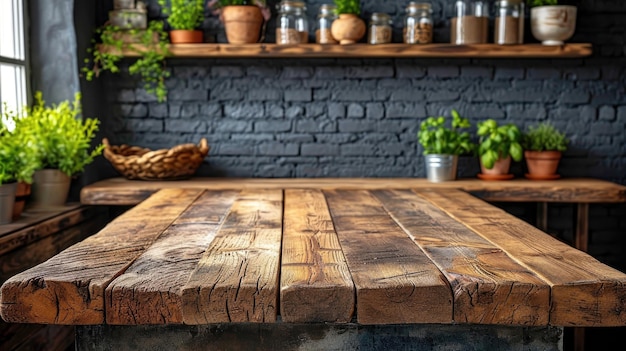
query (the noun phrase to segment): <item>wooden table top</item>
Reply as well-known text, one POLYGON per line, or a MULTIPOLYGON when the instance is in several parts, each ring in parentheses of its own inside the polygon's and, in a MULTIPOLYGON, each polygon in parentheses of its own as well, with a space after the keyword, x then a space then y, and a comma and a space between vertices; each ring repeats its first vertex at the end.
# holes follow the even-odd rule
POLYGON ((626 275, 563 243, 515 217, 463 191, 454 189, 366 189, 288 189, 259 187, 246 189, 163 189, 115 219, 100 232, 43 263, 7 280, 1 288, 0 314, 6 322, 69 324, 176 324, 304 322, 379 324, 414 323, 460 323, 533 326, 626 326, 626 275))
POLYGON ((211 189, 216 190, 239 189, 285 189, 289 188, 310 189, 432 189, 458 189, 470 192, 487 201, 518 202, 598 203, 615 203, 626 202, 626 186, 602 180, 590 178, 568 178, 542 181, 538 180, 518 179, 503 181, 488 181, 466 178, 448 182, 434 183, 424 178, 217 178, 200 177, 187 180, 173 181, 154 181, 128 180, 124 178, 110 178, 85 186, 81 191, 81 203, 91 205, 134 205, 142 201, 160 189, 177 188, 211 189))

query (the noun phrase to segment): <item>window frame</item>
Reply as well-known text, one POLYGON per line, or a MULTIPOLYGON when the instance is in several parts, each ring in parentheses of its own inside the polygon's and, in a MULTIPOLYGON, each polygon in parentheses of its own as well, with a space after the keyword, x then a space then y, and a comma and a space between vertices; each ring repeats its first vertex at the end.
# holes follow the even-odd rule
MULTIPOLYGON (((22 31, 21 35, 23 54, 23 59, 18 59, 0 55, 0 63, 11 66, 17 66, 22 68, 24 72, 24 80, 23 84, 25 89, 25 96, 21 97, 21 101, 17 101, 17 110, 21 111, 25 105, 29 105, 32 101, 31 84, 30 54, 29 35, 28 29, 29 27, 29 0, 9 0, 7 1, 21 2, 22 21, 21 22, 22 31)), ((2 98, 2 93, 0 88, 0 113, 4 114, 4 101, 2 98)), ((12 32, 14 39, 16 39, 16 33, 12 32)), ((1 78, 0 80, 0 86, 2 83, 1 78)), ((8 0, 0 0, 4 2, 8 0)), ((19 9, 15 11, 19 13, 19 9)))

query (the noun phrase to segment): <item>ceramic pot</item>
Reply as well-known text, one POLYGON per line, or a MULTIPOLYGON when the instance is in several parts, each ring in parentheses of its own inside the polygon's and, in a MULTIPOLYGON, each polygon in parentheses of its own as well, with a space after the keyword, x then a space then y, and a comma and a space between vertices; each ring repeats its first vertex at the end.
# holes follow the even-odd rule
POLYGON ((497 160, 492 168, 490 169, 486 168, 481 162, 481 170, 482 174, 487 175, 505 175, 509 174, 510 167, 511 163, 511 157, 509 156, 506 158, 502 159, 502 158, 497 160))
POLYGON ((198 43, 203 43, 203 32, 198 30, 171 30, 169 34, 170 34, 170 42, 173 44, 198 43))
POLYGON ((342 45, 354 44, 360 40, 365 35, 366 29, 365 22, 361 18, 354 14, 340 14, 338 18, 333 23, 331 27, 331 35, 342 45))
POLYGON ((23 182, 18 182, 16 188, 15 201, 13 209, 13 220, 17 220, 21 215, 25 206, 26 201, 31 193, 31 184, 23 182))
POLYGON ((563 5, 557 5, 553 6, 539 6, 531 9, 531 32, 536 39, 541 41, 543 45, 563 45, 565 40, 570 39, 574 33, 576 24, 576 19, 577 9, 575 6, 563 5))
POLYGON ((232 44, 240 44, 255 43, 259 41, 263 20, 263 16, 259 7, 257 6, 225 6, 222 10, 222 14, 221 14, 225 29, 228 42, 232 44))
POLYGON ((541 178, 545 179, 555 177, 562 154, 560 151, 524 151, 524 155, 526 160, 526 164, 528 168, 529 176, 532 178, 541 178))
POLYGON ((13 183, 4 184, 0 185, 0 224, 7 224, 12 222, 13 212, 17 183, 13 181, 13 183))
POLYGON ((458 160, 458 155, 436 154, 431 154, 429 155, 425 155, 425 163, 427 178, 430 182, 438 182, 451 181, 456 179, 458 160))
POLYGON ((32 208, 54 208, 64 205, 67 199, 71 182, 71 178, 66 174, 56 169, 43 169, 35 172, 33 176, 33 181, 31 194, 32 198, 32 208))

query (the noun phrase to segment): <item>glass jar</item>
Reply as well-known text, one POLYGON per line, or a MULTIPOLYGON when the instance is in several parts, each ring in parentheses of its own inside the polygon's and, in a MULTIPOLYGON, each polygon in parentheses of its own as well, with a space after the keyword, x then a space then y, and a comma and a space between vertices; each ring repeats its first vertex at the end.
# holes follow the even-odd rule
POLYGON ((372 13, 369 24, 368 35, 368 44, 381 44, 390 43, 392 38, 392 28, 391 26, 392 22, 390 17, 388 14, 375 12, 376 13, 372 13))
POLYGON ((300 44, 308 42, 308 22, 305 12, 306 8, 304 2, 300 1, 282 1, 277 5, 278 11, 277 25, 276 32, 276 44, 300 44))
POLYGON ((335 12, 336 6, 329 4, 322 4, 320 7, 318 17, 318 27, 316 31, 316 43, 323 44, 336 44, 339 42, 331 35, 331 28, 332 24, 337 17, 335 12))
POLYGON ((479 0, 457 0, 455 4, 455 16, 451 20, 451 43, 459 45, 468 44, 474 44, 487 43, 488 35, 489 10, 487 1, 479 0))
POLYGON ((499 0, 494 4, 496 5, 494 42, 500 45, 521 44, 523 43, 524 30, 524 4, 522 0, 499 0))
POLYGON ((433 25, 432 14, 432 8, 430 3, 420 3, 410 2, 406 9, 406 15, 404 20, 403 37, 404 43, 411 44, 426 44, 432 42, 433 25))

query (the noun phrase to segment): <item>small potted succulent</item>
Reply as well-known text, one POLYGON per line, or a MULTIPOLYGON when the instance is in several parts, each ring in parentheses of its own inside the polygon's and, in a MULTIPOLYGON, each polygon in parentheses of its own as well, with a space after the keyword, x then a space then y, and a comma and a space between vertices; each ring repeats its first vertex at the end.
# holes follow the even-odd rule
POLYGON ((528 0, 527 2, 530 8, 531 27, 531 31, 533 35, 537 40, 541 41, 543 45, 563 45, 565 40, 571 38, 575 31, 576 23, 577 7, 570 5, 559 5, 559 0, 528 0))
POLYGON ((361 11, 360 0, 334 0, 338 17, 331 26, 331 34, 341 45, 354 44, 364 37, 366 30, 365 22, 359 17, 361 11))
POLYGON ((524 155, 528 171, 526 177, 530 179, 543 180, 556 179, 560 177, 557 173, 559 163, 562 157, 562 152, 567 150, 569 141, 565 135, 548 122, 544 122, 533 126, 529 126, 527 130, 522 136, 522 143, 524 150, 524 155))
POLYGON ((513 178, 513 174, 509 174, 511 160, 517 161, 521 161, 523 157, 523 149, 520 142, 522 135, 518 127, 512 124, 499 125, 493 118, 477 123, 478 128, 477 133, 479 137, 478 149, 477 151, 479 158, 482 173, 478 175, 480 179, 491 180, 501 180, 513 178))
POLYGON ((435 117, 429 117, 421 123, 419 132, 417 133, 419 143, 422 145, 425 159, 426 171, 428 180, 432 182, 436 182, 456 180, 458 159, 459 155, 473 153, 474 145, 470 139, 470 133, 466 131, 462 132, 461 129, 466 129, 471 127, 469 120, 460 116, 456 110, 451 110, 452 120, 449 126, 446 126, 446 120, 443 116, 435 117))
POLYGON ((215 15, 219 15, 221 21, 223 22, 228 42, 232 44, 245 44, 263 41, 266 23, 271 19, 271 13, 265 0, 210 0, 207 6, 212 10, 215 15))
POLYGON ((170 40, 172 44, 193 43, 203 43, 203 32, 198 30, 204 19, 204 0, 158 0, 162 13, 167 16, 167 22, 171 28, 170 33, 170 40))

